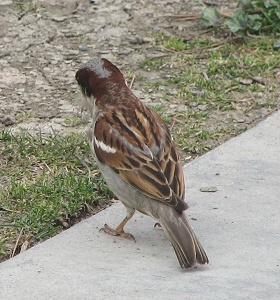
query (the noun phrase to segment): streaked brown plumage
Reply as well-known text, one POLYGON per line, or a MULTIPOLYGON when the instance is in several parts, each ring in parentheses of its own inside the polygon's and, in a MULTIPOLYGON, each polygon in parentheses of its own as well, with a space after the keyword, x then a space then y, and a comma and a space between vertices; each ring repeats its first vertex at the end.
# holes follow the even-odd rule
POLYGON ((145 106, 132 92, 127 86, 123 76, 117 67, 105 59, 93 59, 80 68, 76 74, 76 78, 86 101, 85 105, 92 115, 92 122, 87 131, 90 145, 96 161, 109 187, 122 202, 127 209, 128 214, 118 227, 114 230, 105 224, 104 230, 110 234, 131 237, 131 235, 124 232, 123 228, 127 222, 137 210, 156 219, 162 227, 172 244, 182 268, 187 268, 192 266, 197 262, 201 264, 209 263, 207 256, 186 218, 184 212, 188 207, 184 200, 185 190, 183 171, 178 156, 177 151, 168 129, 158 114, 145 106))

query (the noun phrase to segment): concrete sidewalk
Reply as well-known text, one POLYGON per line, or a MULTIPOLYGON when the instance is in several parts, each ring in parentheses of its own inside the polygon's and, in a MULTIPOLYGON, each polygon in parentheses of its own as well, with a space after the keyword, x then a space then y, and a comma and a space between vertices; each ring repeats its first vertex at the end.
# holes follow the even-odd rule
POLYGON ((135 236, 137 243, 109 236, 99 230, 105 222, 114 226, 121 220, 125 212, 123 206, 119 203, 82 222, 57 236, 0 265, 0 299, 130 299, 274 299, 280 299, 280 112, 277 112, 254 128, 233 139, 189 164, 185 168, 187 192, 187 200, 190 206, 188 213, 190 220, 210 259, 209 266, 199 266, 191 270, 181 270, 171 246, 160 229, 153 229, 154 222, 151 218, 138 214, 128 223, 127 230, 135 236), (200 187, 216 186, 218 191, 214 193, 200 193, 200 187))

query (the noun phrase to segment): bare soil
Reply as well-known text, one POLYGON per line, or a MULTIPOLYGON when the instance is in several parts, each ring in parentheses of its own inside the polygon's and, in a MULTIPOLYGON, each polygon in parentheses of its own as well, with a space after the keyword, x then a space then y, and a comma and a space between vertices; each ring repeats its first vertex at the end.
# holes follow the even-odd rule
MULTIPOLYGON (((190 21, 179 21, 162 16, 183 13, 199 13, 203 8, 202 2, 196 1, 150 1, 146 0, 136 1, 103 1, 49 0, 27 1, 17 0, 13 1, 3 0, 0 5, 0 129, 8 128, 14 131, 25 129, 32 133, 37 132, 50 132, 54 130, 61 133, 80 130, 84 127, 79 122, 77 117, 79 113, 79 100, 78 91, 74 76, 79 66, 91 58, 98 56, 103 56, 116 63, 123 72, 136 74, 136 78, 133 88, 136 94, 147 103, 152 101, 154 105, 161 100, 151 90, 149 94, 143 92, 137 80, 137 76, 143 76, 142 85, 163 75, 153 71, 145 72, 139 69, 139 62, 147 58, 160 56, 164 53, 150 42, 149 33, 154 30, 160 30, 189 39, 198 34, 199 23, 197 19, 190 21)), ((237 1, 214 1, 221 11, 235 8, 237 1)))

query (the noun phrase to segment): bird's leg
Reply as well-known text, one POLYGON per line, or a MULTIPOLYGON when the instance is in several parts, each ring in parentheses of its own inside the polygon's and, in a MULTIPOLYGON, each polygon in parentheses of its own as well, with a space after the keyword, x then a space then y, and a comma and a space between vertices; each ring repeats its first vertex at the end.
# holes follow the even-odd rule
POLYGON ((130 208, 127 208, 127 213, 126 217, 123 220, 117 227, 116 229, 111 228, 109 225, 105 224, 104 226, 105 227, 100 230, 102 230, 106 233, 115 236, 120 236, 130 240, 134 240, 136 243, 136 241, 133 235, 124 231, 124 227, 129 220, 131 219, 134 214, 135 210, 131 210, 130 208))

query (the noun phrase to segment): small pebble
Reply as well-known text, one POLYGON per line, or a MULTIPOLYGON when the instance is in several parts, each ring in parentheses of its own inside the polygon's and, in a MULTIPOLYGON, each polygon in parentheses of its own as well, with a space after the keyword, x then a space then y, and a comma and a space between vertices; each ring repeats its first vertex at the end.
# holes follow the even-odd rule
POLYGON ((215 192, 219 190, 215 187, 201 187, 200 190, 202 192, 215 192))
POLYGON ((197 107, 200 111, 204 111, 207 110, 207 106, 205 105, 198 105, 197 107))
POLYGON ((79 45, 78 48, 80 51, 88 51, 88 47, 84 45, 79 45))

